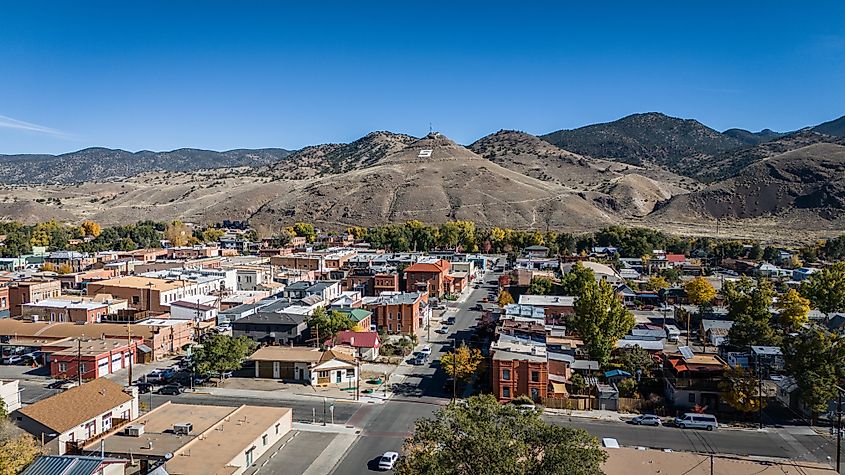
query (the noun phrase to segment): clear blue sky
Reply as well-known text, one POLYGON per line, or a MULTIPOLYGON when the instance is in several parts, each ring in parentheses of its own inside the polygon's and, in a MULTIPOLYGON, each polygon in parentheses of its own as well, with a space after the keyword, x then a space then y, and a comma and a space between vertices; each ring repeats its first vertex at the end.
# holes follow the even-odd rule
POLYGON ((734 127, 791 130, 845 115, 845 2, 727 2, 580 2, 594 6, 568 6, 563 2, 422 2, 289 2, 196 2, 112 2, 4 2, 0 8, 0 153, 60 153, 90 146, 141 149, 271 147, 297 148, 309 144, 352 140, 372 130, 389 130, 422 136, 430 126, 465 144, 504 127, 538 134, 614 119, 636 112, 655 111, 696 119, 719 130, 734 127))

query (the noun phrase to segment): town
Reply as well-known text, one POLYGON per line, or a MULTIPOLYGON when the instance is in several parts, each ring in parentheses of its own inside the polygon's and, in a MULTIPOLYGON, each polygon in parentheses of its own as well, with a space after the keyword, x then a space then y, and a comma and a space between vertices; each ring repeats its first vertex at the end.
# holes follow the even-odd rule
POLYGON ((838 473, 842 381, 845 369, 845 236, 801 248, 725 239, 676 237, 648 229, 616 226, 585 235, 479 227, 468 220, 323 230, 303 221, 264 237, 242 222, 225 222, 212 227, 175 222, 104 227, 90 220, 79 225, 2 223, 0 310, 0 408, 0 464, 12 473, 159 474, 355 473, 396 469, 397 473, 435 473, 441 464, 473 464, 458 452, 434 455, 422 448, 440 443, 434 424, 465 424, 479 450, 501 450, 530 426, 548 432, 544 444, 584 442, 569 449, 589 473, 661 473, 669 467, 699 466, 720 473, 755 473, 773 465, 789 473, 838 473), (493 428, 498 417, 516 427, 493 428))

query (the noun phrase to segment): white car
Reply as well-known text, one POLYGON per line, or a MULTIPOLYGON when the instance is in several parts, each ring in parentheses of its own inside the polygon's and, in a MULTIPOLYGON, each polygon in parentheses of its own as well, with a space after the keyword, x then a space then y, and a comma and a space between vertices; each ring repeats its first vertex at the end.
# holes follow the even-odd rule
POLYGON ((422 354, 427 355, 425 356, 430 356, 432 352, 431 346, 429 345, 425 345, 420 352, 422 354))
POLYGON ((654 415, 641 415, 632 419, 632 424, 638 425, 642 425, 661 426, 661 420, 658 416, 654 415))
POLYGON ((379 470, 392 470, 399 456, 400 455, 396 452, 389 451, 384 453, 379 460, 378 465, 379 470))
POLYGON ((442 334, 447 334, 449 331, 449 327, 444 325, 434 331, 437 333, 442 334))

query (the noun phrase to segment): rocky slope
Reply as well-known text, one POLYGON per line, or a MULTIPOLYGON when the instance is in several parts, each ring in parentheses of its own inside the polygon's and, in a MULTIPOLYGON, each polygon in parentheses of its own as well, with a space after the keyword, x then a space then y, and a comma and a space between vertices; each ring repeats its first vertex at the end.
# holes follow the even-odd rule
POLYGON ((747 145, 757 145, 761 143, 776 139, 786 134, 777 132, 768 129, 764 129, 757 132, 753 132, 743 129, 734 128, 723 131, 723 135, 729 136, 742 142, 747 145))
POLYGON ((824 134, 832 136, 841 137, 845 137, 845 115, 837 119, 826 122, 818 125, 812 128, 813 131, 824 134))

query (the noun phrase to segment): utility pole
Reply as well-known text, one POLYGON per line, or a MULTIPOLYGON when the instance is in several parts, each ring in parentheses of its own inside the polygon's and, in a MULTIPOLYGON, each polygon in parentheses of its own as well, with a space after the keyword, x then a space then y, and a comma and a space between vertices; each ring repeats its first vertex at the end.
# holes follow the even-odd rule
POLYGON ((127 322, 127 336, 129 356, 128 377, 128 386, 131 386, 133 381, 133 361, 135 354, 132 348, 131 327, 130 323, 127 322))
POLYGON ((712 452, 710 455, 710 474, 713 475, 714 475, 715 471, 714 470, 714 456, 712 452))
POLYGON ((837 385, 836 388, 838 393, 837 410, 837 430, 836 437, 837 441, 836 448, 836 473, 841 473, 840 469, 841 467, 841 442, 842 420, 842 406, 843 388, 837 385))
POLYGON ((758 383, 758 398, 759 420, 759 428, 763 430, 763 411, 762 413, 763 405, 763 399, 762 368, 760 362, 760 358, 758 353, 756 360, 757 361, 758 383))
POLYGON ((452 338, 453 346, 452 352, 453 354, 452 375, 453 379, 453 390, 452 401, 453 403, 457 400, 456 382, 457 380, 456 375, 457 361, 455 361, 457 357, 457 349, 456 338, 452 338))
POLYGON ((355 399, 356 401, 360 399, 360 358, 356 359, 356 394, 355 399))
POLYGON ((81 358, 81 339, 77 337, 77 370, 78 386, 79 384, 81 387, 82 381, 81 358))

